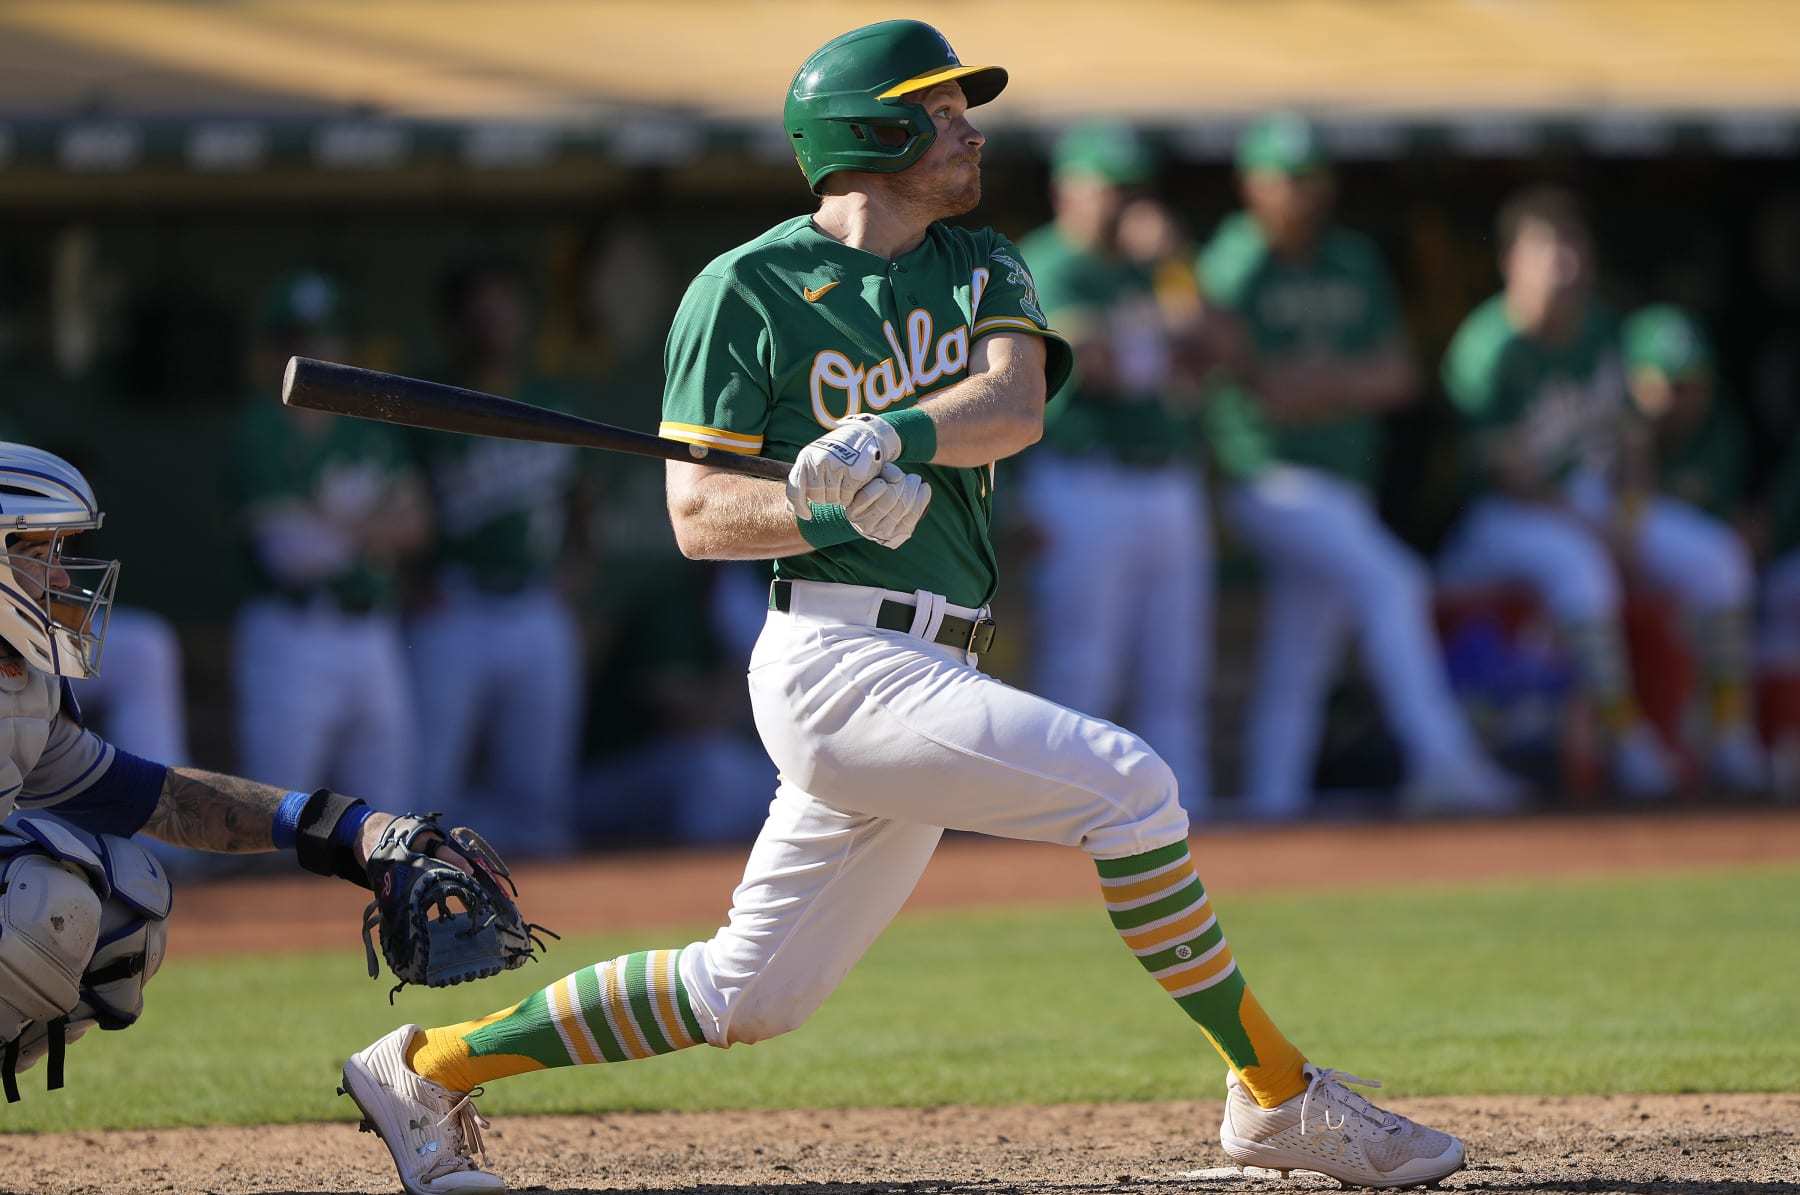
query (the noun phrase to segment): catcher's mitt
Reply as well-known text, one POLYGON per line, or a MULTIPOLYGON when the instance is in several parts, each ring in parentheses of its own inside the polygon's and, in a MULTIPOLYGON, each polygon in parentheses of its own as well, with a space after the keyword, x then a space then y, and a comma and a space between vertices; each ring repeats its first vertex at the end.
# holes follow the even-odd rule
POLYGON ((503 861, 479 835, 468 827, 442 828, 437 814, 399 816, 387 827, 368 860, 368 877, 375 897, 365 913, 363 934, 370 976, 380 975, 371 932, 379 924, 382 952, 399 983, 390 991, 390 998, 408 983, 440 987, 491 976, 523 965, 545 946, 538 934, 558 935, 524 920, 514 901, 518 892, 503 861), (467 864, 467 872, 431 853, 435 849, 455 856, 467 864))

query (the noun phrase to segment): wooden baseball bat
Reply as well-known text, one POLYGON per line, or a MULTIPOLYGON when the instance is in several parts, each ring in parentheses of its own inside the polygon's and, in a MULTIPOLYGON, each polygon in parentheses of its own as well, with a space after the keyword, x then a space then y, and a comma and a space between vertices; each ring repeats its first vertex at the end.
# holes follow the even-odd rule
POLYGON ((427 429, 590 448, 670 460, 702 461, 714 468, 775 480, 785 480, 791 465, 770 458, 719 451, 611 425, 492 394, 376 370, 297 356, 290 358, 283 375, 282 400, 285 405, 427 429))

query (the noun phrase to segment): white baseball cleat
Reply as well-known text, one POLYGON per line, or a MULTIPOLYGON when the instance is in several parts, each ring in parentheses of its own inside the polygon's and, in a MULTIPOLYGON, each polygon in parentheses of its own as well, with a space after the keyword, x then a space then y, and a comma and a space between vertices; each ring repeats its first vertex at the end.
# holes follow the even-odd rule
POLYGON ((1411 815, 1505 815, 1519 812, 1527 802, 1530 787, 1482 755, 1441 760, 1415 769, 1401 792, 1402 807, 1411 815))
POLYGON ((342 1094, 348 1094, 364 1113, 363 1128, 375 1132, 389 1149, 407 1195, 459 1195, 463 1193, 505 1191, 505 1180, 481 1168, 474 1159, 485 1159, 479 1130, 487 1125, 471 1103, 480 1089, 470 1093, 454 1092, 422 1077, 406 1063, 406 1049, 420 1029, 406 1024, 353 1055, 344 1065, 342 1094))
POLYGON ((1227 1077, 1227 1099, 1219 1138, 1226 1154, 1240 1166, 1280 1171, 1303 1170, 1324 1174, 1347 1186, 1386 1188, 1434 1183, 1465 1166, 1465 1151, 1461 1140, 1375 1106, 1345 1084, 1378 1087, 1377 1083, 1334 1070, 1308 1065, 1304 1071, 1309 1080, 1307 1091, 1272 1109, 1262 1109, 1233 1073, 1227 1077))

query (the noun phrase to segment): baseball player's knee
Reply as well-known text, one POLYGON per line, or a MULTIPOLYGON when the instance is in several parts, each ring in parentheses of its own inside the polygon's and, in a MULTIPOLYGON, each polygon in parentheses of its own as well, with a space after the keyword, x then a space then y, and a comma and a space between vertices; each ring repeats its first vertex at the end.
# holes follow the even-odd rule
POLYGON ((1685 603, 1701 612, 1740 610, 1752 605, 1754 585, 1754 568, 1747 547, 1739 537, 1728 532, 1721 532, 1704 554, 1704 566, 1681 570, 1680 586, 1685 603))
POLYGON ((795 967, 796 953, 806 954, 806 944, 789 940, 784 948, 756 931, 746 932, 727 925, 710 939, 686 948, 681 959, 681 976, 707 1041, 719 1047, 765 1041, 799 1028, 822 1004, 836 984, 826 971, 802 961, 795 967))
POLYGON ((1135 738, 1117 769, 1119 783, 1094 823, 1082 837, 1082 848, 1096 857, 1114 857, 1159 847, 1188 836, 1188 815, 1180 801, 1179 783, 1171 767, 1146 744, 1135 738))
POLYGON ((823 1001, 824 992, 815 999, 770 999, 750 992, 731 1008, 726 1023, 726 1044, 753 1044, 782 1035, 800 1027, 817 1009, 823 1001))

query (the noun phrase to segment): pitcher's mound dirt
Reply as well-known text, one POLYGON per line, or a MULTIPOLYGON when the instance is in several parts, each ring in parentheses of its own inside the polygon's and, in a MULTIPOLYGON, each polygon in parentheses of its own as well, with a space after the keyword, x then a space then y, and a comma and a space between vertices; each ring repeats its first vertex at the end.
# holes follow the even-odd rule
MULTIPOLYGON (((1227 1166, 1216 1142, 1218 1103, 621 1115, 507 1119, 491 1135, 492 1164, 519 1192, 696 1191, 714 1195, 1082 1195, 1337 1189, 1334 1181, 1298 1172, 1289 1180, 1244 1178, 1227 1166)), ((1800 1195, 1800 1096, 1693 1095, 1589 1098, 1456 1098, 1394 1102, 1397 1109, 1465 1137, 1471 1165, 1444 1183, 1446 1189, 1492 1192, 1596 1192, 1623 1195, 1800 1195)), ((25 1195, 113 1195, 120 1192, 317 1193, 398 1191, 392 1170, 377 1140, 340 1125, 0 1137, 0 1189, 25 1195)))

